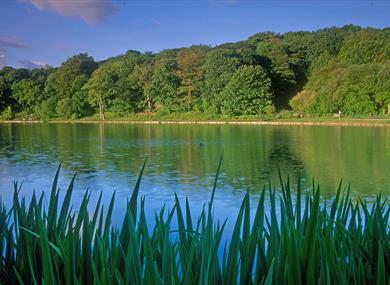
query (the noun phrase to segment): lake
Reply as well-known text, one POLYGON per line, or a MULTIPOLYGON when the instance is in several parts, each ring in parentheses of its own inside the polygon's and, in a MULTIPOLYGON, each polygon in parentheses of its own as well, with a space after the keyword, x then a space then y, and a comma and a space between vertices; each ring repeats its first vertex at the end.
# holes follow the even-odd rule
POLYGON ((188 197, 195 212, 199 212, 204 204, 209 199, 220 155, 224 152, 223 161, 216 194, 215 212, 217 216, 224 217, 236 213, 244 194, 249 191, 254 202, 262 189, 269 181, 278 188, 278 169, 295 184, 300 172, 304 188, 309 190, 313 179, 320 184, 323 197, 328 199, 334 195, 341 178, 346 186, 350 182, 352 196, 372 198, 381 191, 385 196, 390 195, 390 128, 333 127, 317 126, 192 125, 124 124, 79 124, 44 123, 40 124, 0 124, 0 196, 6 204, 11 204, 13 192, 13 181, 23 182, 21 194, 31 198, 33 188, 38 192, 49 190, 57 167, 62 162, 60 186, 64 191, 75 171, 77 175, 73 203, 77 205, 87 189, 91 191, 93 201, 102 190, 106 204, 115 190, 117 199, 115 215, 119 217, 135 183, 144 159, 148 159, 141 186, 140 194, 146 198, 148 210, 151 214, 164 204, 171 206, 176 192, 181 200, 188 197))

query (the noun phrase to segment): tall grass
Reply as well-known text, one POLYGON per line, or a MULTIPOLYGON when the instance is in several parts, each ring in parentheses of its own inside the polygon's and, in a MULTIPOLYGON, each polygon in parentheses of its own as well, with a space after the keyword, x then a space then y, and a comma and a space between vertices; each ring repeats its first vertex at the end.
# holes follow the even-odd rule
POLYGON ((20 188, 15 184, 12 210, 1 204, 0 215, 0 283, 6 284, 213 284, 390 284, 389 275, 390 271, 389 202, 379 195, 374 203, 370 204, 363 200, 352 201, 349 191, 341 192, 341 183, 334 199, 326 202, 321 200, 319 187, 314 187, 310 193, 302 192, 299 182, 293 195, 289 180, 281 182, 281 193, 270 187, 262 191, 254 215, 251 215, 249 193, 244 197, 231 234, 224 243, 225 221, 216 221, 213 215, 214 194, 216 190, 217 174, 210 199, 197 219, 192 216, 190 202, 180 203, 177 196, 174 208, 170 210, 163 208, 156 214, 153 226, 147 226, 143 199, 139 200, 138 195, 144 165, 127 206, 121 227, 113 227, 111 219, 114 205, 115 193, 108 205, 103 205, 101 194, 93 211, 87 211, 91 192, 86 192, 78 209, 72 209, 71 202, 74 177, 60 202, 58 186, 59 168, 55 176, 47 204, 42 193, 38 198, 34 193, 30 202, 18 196, 20 188), (267 198, 271 207, 265 207, 267 198))

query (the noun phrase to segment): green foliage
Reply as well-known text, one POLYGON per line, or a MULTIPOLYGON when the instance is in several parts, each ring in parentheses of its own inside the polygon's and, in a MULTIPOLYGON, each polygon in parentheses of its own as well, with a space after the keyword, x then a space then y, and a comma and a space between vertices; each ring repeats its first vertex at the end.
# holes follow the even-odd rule
POLYGON ((250 66, 244 65, 237 69, 237 70, 221 93, 222 99, 222 112, 228 114, 236 115, 249 114, 256 114, 263 113, 265 108, 270 105, 272 105, 272 100, 271 82, 266 73, 265 70, 258 66, 250 66))
POLYGON ((97 67, 97 65, 92 58, 86 54, 80 54, 71 57, 67 60, 57 69, 52 73, 50 75, 47 81, 46 92, 50 94, 54 92, 57 98, 71 98, 74 93, 81 88, 81 87, 86 80, 92 73, 97 67))
POLYGON ((308 59, 311 63, 311 69, 313 70, 324 65, 323 64, 326 59, 337 57, 340 51, 344 44, 345 39, 349 36, 354 37, 356 32, 360 30, 360 28, 355 26, 348 25, 341 28, 334 28, 336 27, 322 29, 315 33, 309 40, 307 46, 307 51, 308 59))
POLYGON ((15 115, 13 111, 11 106, 7 106, 5 110, 0 113, 0 118, 4 120, 10 120, 14 119, 15 115))
POLYGON ((72 100, 69 98, 65 98, 60 100, 57 102, 56 110, 56 113, 65 118, 66 119, 70 118, 72 115, 74 110, 72 105, 72 100))
POLYGON ((164 109, 168 111, 176 111, 180 110, 179 88, 180 84, 180 78, 174 73, 176 66, 176 61, 169 58, 161 58, 156 61, 156 67, 151 77, 150 86, 147 91, 150 97, 154 100, 156 109, 164 109))
POLYGON ((390 41, 390 36, 382 35, 381 31, 370 29, 360 31, 355 34, 349 36, 340 50, 339 57, 342 61, 352 64, 364 64, 381 62, 390 59, 390 58, 385 49, 388 45, 390 41))
POLYGON ((30 109, 40 103, 44 98, 43 89, 36 83, 30 79, 24 79, 16 82, 12 86, 12 96, 20 106, 24 109, 30 109))
POLYGON ((208 52, 208 47, 204 46, 193 46, 189 48, 181 49, 177 54, 177 68, 176 72, 181 81, 181 85, 178 91, 182 94, 183 100, 183 105, 186 105, 186 110, 191 110, 193 103, 193 98, 198 96, 200 87, 198 86, 203 79, 203 69, 202 67, 207 50, 208 52))
POLYGON ((151 93, 152 86, 153 66, 151 60, 141 64, 137 64, 134 69, 131 75, 131 78, 136 85, 139 91, 142 98, 139 103, 139 107, 142 109, 146 109, 150 113, 154 105, 154 99, 151 93))
POLYGON ((11 67, 4 67, 0 72, 0 111, 3 110, 12 104, 14 110, 17 104, 12 96, 12 90, 11 88, 13 84, 25 79, 28 79, 29 75, 29 71, 25 69, 15 69, 11 67))
POLYGON ((43 118, 41 119, 48 118, 56 118, 57 116, 56 107, 57 109, 57 101, 55 97, 50 97, 50 98, 44 101, 39 105, 36 107, 35 112, 36 116, 38 116, 38 118, 43 118))
POLYGON ((232 77, 240 65, 244 65, 243 64, 242 60, 236 52, 222 49, 217 49, 209 53, 206 58, 204 66, 205 78, 203 87, 204 109, 211 111, 213 113, 219 113, 221 108, 222 101, 222 97, 221 93, 232 77))
POLYGON ((290 100, 290 105, 294 111, 296 111, 300 113, 305 113, 308 109, 310 107, 314 104, 314 100, 316 96, 316 93, 312 91, 306 90, 304 90, 300 92, 290 100))
POLYGON ((233 43, 227 43, 214 47, 198 45, 183 48, 164 50, 154 54, 149 52, 141 53, 130 49, 124 54, 96 63, 94 59, 86 54, 73 55, 57 68, 45 68, 30 70, 5 67, 0 71, 0 112, 11 106, 16 113, 43 118, 79 118, 99 113, 100 120, 104 120, 106 112, 122 117, 137 113, 183 113, 201 112, 208 116, 221 116, 243 114, 272 113, 273 110, 262 110, 269 105, 273 105, 278 112, 292 108, 300 113, 323 114, 341 111, 347 114, 368 114, 384 112, 389 103, 388 66, 390 59, 390 28, 381 29, 363 28, 357 26, 347 25, 340 28, 332 27, 310 32, 303 31, 280 34, 269 32, 256 34, 245 40, 233 43), (251 66, 265 70, 271 84, 263 82, 267 94, 272 92, 272 103, 268 102, 251 102, 256 96, 253 87, 248 88, 244 78, 237 79, 238 69, 243 66, 251 66), (236 107, 233 92, 240 92, 236 107), (366 68, 377 75, 370 76, 365 70, 366 68))
POLYGON ((272 87, 275 97, 274 103, 280 107, 284 108, 286 104, 286 98, 290 98, 294 94, 300 89, 304 81, 307 68, 306 50, 307 46, 301 42, 297 42, 297 36, 300 40, 306 36, 304 36, 291 33, 284 38, 280 36, 274 36, 266 41, 262 41, 257 44, 256 49, 257 53, 260 58, 260 64, 266 68, 272 82, 272 87))
POLYGON ((320 195, 319 187, 314 185, 312 191, 303 193, 299 177, 296 189, 291 188, 288 178, 285 182, 280 178, 280 193, 271 188, 262 190, 256 209, 252 212, 248 193, 243 199, 231 233, 225 233, 226 222, 218 222, 213 215, 213 204, 221 161, 220 161, 210 199, 196 219, 191 212, 191 205, 187 198, 184 204, 176 195, 173 209, 166 209, 164 205, 151 224, 146 221, 145 200, 137 201, 144 164, 132 194, 123 213, 123 224, 118 227, 113 227, 112 218, 116 195, 105 205, 101 193, 94 207, 90 206, 91 192, 86 192, 76 212, 72 206, 73 178, 61 199, 57 184, 60 168, 58 168, 47 203, 44 194, 37 196, 34 192, 29 203, 18 195, 20 188, 15 182, 12 210, 8 210, 2 203, 0 207, 0 249, 2 258, 0 262, 0 283, 5 284, 388 284, 390 273, 389 260, 390 254, 389 201, 379 196, 371 203, 361 199, 355 201, 349 196, 350 188, 344 193, 340 182, 335 198, 324 202, 320 195))
POLYGON ((328 65, 314 72, 304 90, 291 100, 290 105, 297 111, 318 114, 325 114, 334 113, 340 111, 345 114, 370 114, 383 113, 387 108, 389 102, 389 97, 390 63, 384 64, 364 64, 356 65, 336 64, 328 65))
POLYGON ((275 77, 274 81, 280 81, 273 84, 277 86, 281 89, 286 89, 290 85, 295 83, 295 76, 294 71, 291 65, 290 56, 289 56, 291 52, 288 46, 284 44, 280 38, 274 38, 269 41, 265 42, 260 42, 257 46, 257 52, 263 59, 264 65, 268 67, 268 69, 272 71, 273 75, 275 77))
POLYGON ((0 76, 0 111, 10 104, 10 96, 11 92, 9 87, 4 77, 5 76, 0 76))
POLYGON ((15 69, 11 67, 4 67, 2 70, 3 75, 6 81, 9 85, 12 85, 14 82, 29 78, 29 71, 26 69, 25 68, 15 69))
POLYGON ((76 93, 82 90, 82 87, 85 85, 92 73, 97 67, 97 63, 95 63, 94 59, 86 54, 80 54, 73 56, 67 60, 58 68, 53 71, 46 80, 45 87, 45 92, 47 97, 54 97, 58 100, 58 105, 56 108, 57 115, 68 118, 74 113, 78 113, 78 115, 83 115, 83 112, 79 112, 81 106, 76 105, 80 102, 78 97, 74 99, 76 93))
POLYGON ((88 81, 83 87, 83 91, 87 92, 88 96, 88 100, 93 107, 98 107, 102 117, 104 115, 104 111, 110 106, 112 101, 117 93, 115 83, 117 82, 118 78, 112 63, 108 62, 109 63, 104 64, 93 73, 91 77, 88 81))

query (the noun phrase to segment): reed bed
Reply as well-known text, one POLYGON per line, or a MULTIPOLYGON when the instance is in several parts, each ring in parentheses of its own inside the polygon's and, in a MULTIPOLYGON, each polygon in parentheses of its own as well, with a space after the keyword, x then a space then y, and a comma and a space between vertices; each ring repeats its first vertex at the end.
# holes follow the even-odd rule
POLYGON ((310 193, 302 190, 299 182, 293 192, 288 179, 281 181, 281 190, 276 191, 274 187, 263 188, 255 212, 251 213, 249 194, 244 197, 231 234, 223 239, 226 221, 217 221, 213 215, 213 205, 220 165, 220 161, 211 196, 198 217, 192 217, 190 202, 180 203, 176 196, 173 209, 162 208, 155 216, 153 226, 147 225, 144 207, 146 201, 138 196, 144 164, 126 208, 121 226, 113 226, 111 221, 115 200, 115 193, 108 205, 103 205, 101 195, 93 211, 88 210, 91 193, 86 192, 78 209, 74 210, 71 203, 74 179, 72 179, 63 199, 59 198, 60 191, 57 186, 60 167, 56 173, 48 201, 41 195, 32 194, 31 202, 19 197, 19 186, 15 183, 12 209, 0 203, 0 247, 2 258, 0 262, 0 283, 7 284, 208 284, 390 284, 390 242, 389 221, 390 209, 388 200, 378 195, 375 202, 371 203, 361 199, 352 199, 348 190, 342 191, 341 183, 334 198, 327 201, 321 199, 319 186, 314 186, 310 193))

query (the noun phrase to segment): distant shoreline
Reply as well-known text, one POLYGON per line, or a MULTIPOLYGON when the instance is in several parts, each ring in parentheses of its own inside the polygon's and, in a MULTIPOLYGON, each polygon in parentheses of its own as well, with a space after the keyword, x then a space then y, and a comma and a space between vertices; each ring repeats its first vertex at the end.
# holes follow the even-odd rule
POLYGON ((329 119, 321 121, 317 119, 318 120, 301 120, 297 119, 293 120, 274 120, 270 121, 250 120, 228 120, 224 121, 220 120, 149 120, 107 120, 103 121, 95 120, 54 120, 50 121, 36 120, 0 120, 0 124, 36 124, 43 123, 54 124, 58 123, 65 124, 96 124, 100 123, 109 124, 167 124, 192 125, 248 125, 271 126, 345 126, 368 127, 390 127, 390 119, 357 119, 333 120, 329 119))

